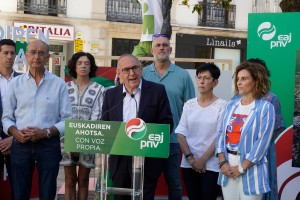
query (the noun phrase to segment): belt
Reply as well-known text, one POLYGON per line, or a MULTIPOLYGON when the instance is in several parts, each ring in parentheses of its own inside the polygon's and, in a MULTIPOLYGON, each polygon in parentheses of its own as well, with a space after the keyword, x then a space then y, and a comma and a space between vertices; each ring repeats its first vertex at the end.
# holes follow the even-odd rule
POLYGON ((227 149, 227 152, 234 155, 238 155, 238 151, 232 151, 227 149))

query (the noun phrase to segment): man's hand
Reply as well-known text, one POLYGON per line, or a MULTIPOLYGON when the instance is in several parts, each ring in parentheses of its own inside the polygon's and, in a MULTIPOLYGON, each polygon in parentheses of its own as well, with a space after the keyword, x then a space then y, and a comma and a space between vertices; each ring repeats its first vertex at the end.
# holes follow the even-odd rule
POLYGON ((23 129, 22 128, 22 132, 27 134, 30 135, 31 141, 34 142, 39 140, 45 138, 47 133, 46 133, 44 129, 41 129, 37 127, 33 127, 29 126, 27 128, 23 129))
POLYGON ((19 142, 21 143, 25 143, 31 140, 31 136, 28 134, 19 130, 14 127, 13 126, 13 130, 11 131, 9 131, 12 136, 19 142))
POLYGON ((1 140, 0 141, 0 150, 3 155, 8 155, 10 152, 11 145, 13 140, 13 136, 10 136, 1 140))

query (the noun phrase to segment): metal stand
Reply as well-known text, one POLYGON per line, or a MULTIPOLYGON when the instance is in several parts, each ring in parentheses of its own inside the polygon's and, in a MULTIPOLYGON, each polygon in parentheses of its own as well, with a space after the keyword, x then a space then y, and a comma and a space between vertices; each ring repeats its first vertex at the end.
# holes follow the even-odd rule
POLYGON ((108 183, 109 179, 108 174, 108 155, 104 154, 100 154, 100 156, 98 156, 99 160, 99 161, 96 165, 96 170, 95 168, 97 180, 95 195, 97 200, 103 200, 107 199, 108 195, 112 194, 125 195, 130 195, 132 196, 132 200, 142 200, 143 198, 143 193, 144 171, 144 157, 134 156, 132 160, 132 188, 126 188, 108 187, 108 183))

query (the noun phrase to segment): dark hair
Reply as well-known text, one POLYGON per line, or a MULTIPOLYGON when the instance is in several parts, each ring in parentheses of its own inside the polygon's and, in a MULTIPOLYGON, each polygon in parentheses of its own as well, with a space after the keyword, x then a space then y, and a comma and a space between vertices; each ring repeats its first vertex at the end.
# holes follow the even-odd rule
POLYGON ((1 49, 3 45, 7 45, 12 46, 15 48, 16 51, 16 45, 14 41, 10 39, 4 39, 0 40, 0 51, 3 49, 1 49))
POLYGON ((89 78, 92 78, 96 76, 97 66, 96 67, 94 56, 89 53, 85 52, 78 52, 74 54, 73 54, 72 58, 68 61, 68 65, 67 66, 69 70, 69 74, 74 78, 76 79, 77 78, 76 67, 76 63, 79 58, 86 55, 90 62, 90 69, 89 78))
POLYGON ((217 79, 220 77, 220 70, 215 64, 211 63, 206 63, 201 65, 197 68, 196 72, 196 76, 198 76, 198 74, 205 71, 209 71, 212 77, 212 78, 217 79))
POLYGON ((237 81, 237 76, 240 71, 245 69, 246 70, 250 73, 255 83, 253 91, 254 97, 255 98, 260 98, 264 96, 269 92, 270 86, 270 82, 269 82, 267 70, 263 65, 256 63, 246 61, 237 66, 235 73, 234 74, 235 93, 237 94, 238 92, 237 81))
POLYGON ((266 62, 263 60, 259 58, 251 58, 247 60, 248 62, 255 63, 259 64, 266 68, 268 77, 272 76, 271 75, 271 73, 267 67, 266 62))

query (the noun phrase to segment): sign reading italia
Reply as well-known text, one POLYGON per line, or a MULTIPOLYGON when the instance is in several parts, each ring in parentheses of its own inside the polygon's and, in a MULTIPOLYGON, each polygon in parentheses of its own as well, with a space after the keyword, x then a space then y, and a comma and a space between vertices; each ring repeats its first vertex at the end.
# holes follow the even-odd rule
POLYGON ((76 152, 95 153, 121 155, 138 156, 166 158, 169 156, 169 148, 170 126, 166 124, 156 124, 146 123, 139 118, 134 118, 125 123, 125 122, 100 121, 80 120, 66 120, 65 123, 64 150, 70 152, 76 152))
POLYGON ((49 32, 49 38, 55 40, 62 40, 73 41, 74 39, 74 27, 72 26, 57 25, 51 24, 39 24, 23 22, 15 22, 14 25, 15 27, 19 27, 26 31, 26 29, 31 29, 30 34, 35 35, 36 35, 40 32, 38 31, 47 32, 45 31, 49 32))

